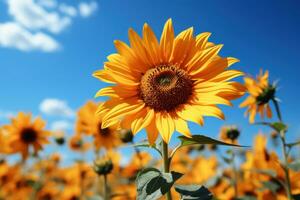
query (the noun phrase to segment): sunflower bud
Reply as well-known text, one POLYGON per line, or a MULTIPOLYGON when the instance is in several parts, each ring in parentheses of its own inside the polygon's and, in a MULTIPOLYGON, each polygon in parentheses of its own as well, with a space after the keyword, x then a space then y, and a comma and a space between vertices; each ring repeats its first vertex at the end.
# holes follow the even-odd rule
POLYGON ((55 135, 55 141, 58 145, 62 146, 60 145, 64 145, 65 141, 64 134, 61 132, 57 132, 55 135))
POLYGON ((121 139, 123 143, 131 143, 133 140, 133 135, 131 131, 132 130, 123 129, 121 130, 120 131, 120 139, 121 139))
POLYGON ((104 158, 100 158, 94 161, 94 165, 93 168, 95 172, 99 175, 105 175, 109 174, 112 170, 113 168, 113 164, 111 160, 112 159, 106 158, 102 157, 104 158))
POLYGON ((267 103, 272 99, 274 99, 276 90, 276 86, 274 85, 269 85, 269 86, 263 89, 262 93, 258 96, 256 97, 256 101, 258 105, 263 105, 267 103))
POLYGON ((232 128, 228 128, 227 133, 227 138, 233 141, 237 139, 239 137, 240 133, 240 131, 235 127, 230 127, 232 128))

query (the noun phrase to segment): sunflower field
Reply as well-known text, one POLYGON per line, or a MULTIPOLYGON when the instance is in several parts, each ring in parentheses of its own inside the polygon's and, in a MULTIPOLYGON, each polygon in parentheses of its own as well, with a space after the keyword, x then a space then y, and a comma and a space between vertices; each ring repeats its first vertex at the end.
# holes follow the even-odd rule
POLYGON ((284 103, 278 93, 280 82, 270 79, 272 71, 262 68, 255 74, 249 74, 246 67, 240 67, 238 59, 219 52, 224 49, 222 44, 215 43, 210 32, 197 33, 193 27, 174 32, 173 22, 170 17, 161 28, 161 34, 157 35, 149 25, 145 23, 140 34, 130 27, 128 31, 128 42, 114 40, 115 52, 110 54, 104 51, 99 53, 107 54, 107 59, 88 77, 102 83, 101 87, 94 87, 96 94, 91 93, 90 98, 76 110, 72 133, 50 129, 46 119, 26 111, 19 111, 11 115, 6 123, 0 124, 0 200, 154 200, 158 199, 179 200, 300 200, 300 156, 299 152, 300 140, 290 140, 288 135, 292 134, 281 108, 284 103), (227 121, 227 110, 241 110, 246 114, 238 118, 246 121, 255 133, 253 137, 241 142, 240 138, 244 133, 244 127, 238 126, 239 122, 227 121), (216 136, 201 130, 214 118, 224 122, 216 136), (70 161, 63 160, 71 154, 77 156, 70 161), (240 100, 238 105, 234 104, 236 100, 240 100))

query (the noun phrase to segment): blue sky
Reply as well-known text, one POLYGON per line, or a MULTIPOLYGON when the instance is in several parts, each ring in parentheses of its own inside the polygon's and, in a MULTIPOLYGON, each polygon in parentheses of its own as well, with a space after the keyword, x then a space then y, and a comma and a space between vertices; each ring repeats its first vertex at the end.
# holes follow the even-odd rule
MULTIPOLYGON (((0 104, 0 113, 4 113, 23 111, 31 111, 36 115, 41 114, 52 123, 58 120, 63 120, 72 122, 72 118, 47 115, 38 108, 43 99, 53 98, 63 100, 69 108, 74 110, 84 104, 88 99, 92 99, 96 91, 105 85, 91 76, 94 71, 101 68, 108 55, 115 52, 112 40, 119 39, 127 42, 127 30, 131 27, 140 33, 144 22, 148 22, 158 36, 160 35, 164 22, 172 17, 176 33, 193 25, 196 33, 205 32, 212 32, 211 41, 224 44, 221 54, 225 56, 232 56, 240 59, 241 63, 235 64, 233 68, 238 69, 250 74, 257 74, 261 68, 270 70, 271 80, 280 80, 279 85, 278 97, 282 100, 281 106, 284 119, 290 126, 288 138, 292 140, 299 138, 300 126, 300 110, 298 104, 300 95, 298 91, 300 64, 299 54, 300 16, 299 10, 300 2, 295 0, 249 1, 233 0, 229 1, 217 0, 208 1, 186 0, 161 1, 157 0, 148 1, 144 0, 120 1, 115 0, 99 1, 92 1, 88 0, 76 1, 59 1, 76 9, 77 15, 73 16, 65 14, 72 21, 60 30, 55 32, 47 26, 35 27, 25 24, 26 30, 33 34, 40 32, 52 38, 58 44, 60 48, 53 48, 49 51, 41 50, 44 46, 25 51, 13 47, 9 48, 0 43, 0 89, 1 93, 0 104), (79 7, 80 2, 97 5, 88 16, 81 15, 79 7)), ((191 126, 194 133, 200 133, 216 137, 220 126, 224 124, 237 124, 242 130, 241 143, 247 145, 252 144, 252 138, 261 128, 248 125, 248 121, 243 115, 244 111, 236 107, 242 100, 237 100, 233 108, 223 107, 227 119, 226 122, 211 118, 206 118, 205 127, 191 126)), ((22 21, 8 11, 8 2, 14 0, 1 0, 0 5, 0 25, 9 22, 17 22, 24 26, 22 21)), ((44 9, 56 12, 54 7, 45 7, 44 9)), ((6 120, 2 115, 0 122, 5 124, 6 120)))

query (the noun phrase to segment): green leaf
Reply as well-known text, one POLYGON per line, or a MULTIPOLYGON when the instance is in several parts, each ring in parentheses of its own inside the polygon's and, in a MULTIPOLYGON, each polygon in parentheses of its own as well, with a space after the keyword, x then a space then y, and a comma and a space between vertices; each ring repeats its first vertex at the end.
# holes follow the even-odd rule
POLYGON ((138 195, 137 196, 137 200, 147 200, 158 199, 168 192, 176 181, 180 178, 183 174, 177 172, 165 173, 162 172, 154 168, 147 168, 139 172, 136 180, 137 190, 138 195))
POLYGON ((251 171, 262 174, 268 175, 275 178, 277 177, 277 175, 276 171, 269 169, 252 169, 249 171, 251 171))
POLYGON ((300 194, 294 194, 296 195, 292 195, 294 200, 300 200, 300 194))
POLYGON ((286 144, 286 146, 291 147, 295 146, 300 145, 300 141, 296 141, 298 142, 290 143, 286 144))
POLYGON ((195 145, 198 144, 210 144, 223 145, 230 146, 241 147, 245 147, 247 146, 243 146, 227 143, 214 139, 211 138, 203 135, 194 135, 191 137, 181 136, 177 137, 181 140, 181 146, 195 145))
POLYGON ((237 200, 256 200, 258 199, 254 196, 243 196, 236 199, 237 200))
POLYGON ((288 168, 289 168, 295 171, 300 171, 300 160, 295 160, 297 161, 293 161, 293 162, 288 164, 288 168))
POLYGON ((88 200, 100 200, 104 199, 100 196, 95 196, 91 197, 88 197, 88 200))
POLYGON ((272 122, 272 126, 276 131, 280 132, 283 131, 287 131, 287 125, 281 122, 274 122, 273 124, 272 122))
POLYGON ((265 125, 268 126, 278 132, 282 132, 280 131, 286 132, 288 127, 287 126, 287 125, 281 122, 267 123, 269 122, 259 122, 255 124, 265 125))
POLYGON ((142 147, 151 148, 155 150, 162 156, 162 152, 161 151, 157 146, 157 144, 150 145, 148 141, 142 141, 137 143, 136 143, 133 145, 131 146, 138 147, 142 147))
POLYGON ((206 188, 204 186, 190 185, 177 185, 176 187, 175 185, 175 189, 181 196, 181 200, 211 200, 213 197, 212 193, 206 188))
POLYGON ((263 187, 261 189, 263 190, 267 189, 273 192, 273 193, 277 193, 276 192, 280 187, 281 186, 277 183, 272 181, 262 181, 262 183, 263 187))

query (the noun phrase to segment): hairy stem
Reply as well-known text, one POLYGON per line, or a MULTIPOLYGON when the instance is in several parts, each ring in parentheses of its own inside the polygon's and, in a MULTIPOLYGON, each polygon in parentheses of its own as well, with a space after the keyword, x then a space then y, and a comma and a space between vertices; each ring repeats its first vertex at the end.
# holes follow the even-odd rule
MULTIPOLYGON (((286 131, 280 131, 280 136, 282 145, 282 149, 284 160, 283 170, 284 170, 286 186, 286 191, 288 199, 288 200, 292 200, 291 185, 289 173, 288 164, 288 155, 286 147, 285 132, 286 131)), ((272 99, 272 100, 274 104, 279 121, 282 122, 282 118, 279 105, 277 101, 274 99, 272 99)))
POLYGON ((237 169, 235 165, 235 156, 236 156, 233 148, 232 151, 232 159, 231 161, 233 173, 233 178, 234 192, 234 196, 236 200, 238 197, 238 176, 237 169))
MULTIPOLYGON (((163 163, 164 171, 165 173, 169 173, 170 169, 169 157, 168 150, 168 145, 164 140, 163 142, 163 163)), ((172 200, 171 192, 169 192, 171 191, 167 192, 167 195, 166 193, 167 200, 172 200)))
POLYGON ((103 183, 104 189, 104 200, 109 200, 109 195, 108 186, 107 179, 107 175, 103 175, 104 179, 104 185, 103 183))

